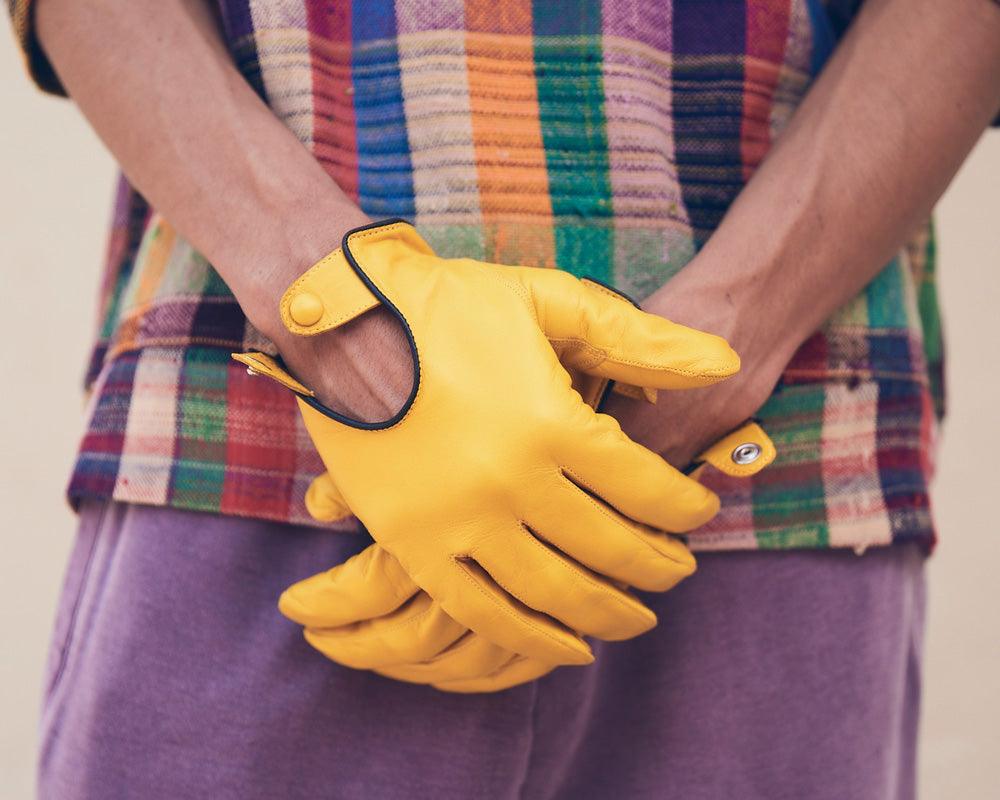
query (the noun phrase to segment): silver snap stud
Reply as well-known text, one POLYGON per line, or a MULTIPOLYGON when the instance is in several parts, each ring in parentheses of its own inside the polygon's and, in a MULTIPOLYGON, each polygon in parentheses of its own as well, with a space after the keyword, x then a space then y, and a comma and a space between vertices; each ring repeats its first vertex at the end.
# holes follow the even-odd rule
POLYGON ((757 460, 760 456, 762 451, 761 447, 755 443, 745 443, 738 446, 733 450, 731 455, 732 461, 738 465, 745 465, 750 464, 757 460))

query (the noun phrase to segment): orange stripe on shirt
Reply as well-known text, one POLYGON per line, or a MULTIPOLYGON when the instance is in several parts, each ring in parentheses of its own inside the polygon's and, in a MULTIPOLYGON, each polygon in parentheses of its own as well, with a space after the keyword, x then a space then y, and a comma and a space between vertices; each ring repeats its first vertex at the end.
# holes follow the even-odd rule
POLYGON ((466 56, 472 131, 482 218, 486 237, 486 257, 499 262, 554 267, 556 262, 552 211, 535 76, 531 5, 526 2, 502 4, 502 14, 493 0, 466 0, 465 9, 467 27, 466 56))

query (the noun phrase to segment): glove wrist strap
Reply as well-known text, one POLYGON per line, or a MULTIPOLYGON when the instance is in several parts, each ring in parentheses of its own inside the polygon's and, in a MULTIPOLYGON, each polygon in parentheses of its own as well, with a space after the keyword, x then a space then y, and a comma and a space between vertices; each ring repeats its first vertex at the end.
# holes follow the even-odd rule
POLYGON ((279 309, 282 321, 290 332, 304 336, 314 336, 342 326, 383 302, 380 292, 359 260, 364 251, 380 240, 403 238, 417 250, 427 252, 431 249, 424 243, 409 224, 401 220, 384 220, 345 233, 342 245, 315 264, 290 285, 281 298, 279 309))

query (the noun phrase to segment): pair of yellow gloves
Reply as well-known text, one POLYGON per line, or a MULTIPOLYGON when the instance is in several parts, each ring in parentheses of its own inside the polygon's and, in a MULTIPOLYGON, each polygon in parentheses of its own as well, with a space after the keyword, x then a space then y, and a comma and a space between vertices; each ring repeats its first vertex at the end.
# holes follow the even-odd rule
MULTIPOLYGON (((629 639, 654 627, 657 618, 627 588, 666 591, 695 570, 695 561, 682 541, 670 535, 699 527, 716 514, 720 501, 711 491, 624 435, 614 418, 593 410, 609 380, 634 393, 705 386, 737 372, 740 359, 724 340, 645 313, 604 287, 556 270, 493 265, 468 259, 442 260, 406 222, 392 220, 349 232, 342 246, 312 267, 288 289, 281 301, 281 319, 291 332, 309 337, 337 328, 382 303, 398 317, 409 339, 414 365, 413 390, 401 411, 385 423, 359 423, 328 408, 270 357, 260 353, 234 354, 254 372, 272 377, 296 393, 307 429, 328 471, 309 488, 306 507, 320 521, 356 514, 377 543, 348 561, 285 591, 278 606, 287 617, 305 626, 308 642, 341 664, 451 691, 495 691, 537 678, 559 665, 591 663, 593 657, 584 635, 611 640, 629 639)), ((714 446, 703 458, 733 474, 751 474, 774 459, 773 445, 752 423, 714 446)))

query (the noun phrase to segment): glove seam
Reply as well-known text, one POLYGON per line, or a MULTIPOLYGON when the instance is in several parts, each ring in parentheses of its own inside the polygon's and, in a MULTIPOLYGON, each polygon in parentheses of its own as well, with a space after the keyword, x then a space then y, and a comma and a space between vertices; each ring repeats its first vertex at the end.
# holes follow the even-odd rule
POLYGON ((565 345, 575 345, 586 350, 590 353, 601 355, 602 361, 609 361, 615 364, 637 367, 675 374, 693 377, 703 376, 710 377, 725 377, 731 374, 722 367, 711 369, 688 369, 675 367, 644 361, 621 358, 612 358, 607 351, 597 347, 583 339, 575 337, 566 337, 562 338, 550 338, 549 341, 554 344, 565 345))
MULTIPOLYGON (((394 647, 395 657, 400 660, 381 664, 370 663, 364 658, 366 646, 371 644, 386 634, 400 631, 417 624, 427 618, 433 611, 441 609, 436 601, 432 601, 433 605, 429 608, 409 618, 380 628, 378 636, 372 636, 357 638, 356 632, 332 635, 324 634, 312 629, 314 635, 328 642, 348 642, 355 646, 351 648, 366 664, 365 669, 373 669, 379 666, 386 667, 411 665, 415 656, 398 650, 394 647), (360 649, 362 653, 356 653, 360 649)), ((463 626, 441 610, 448 620, 464 630, 469 630, 463 626)), ((457 637, 444 646, 446 648, 464 634, 460 632, 457 637)), ((424 636, 417 639, 418 644, 424 641, 424 636)), ((415 663, 426 663, 422 660, 415 663)), ((368 619, 369 623, 376 621, 368 619)))
POLYGON ((391 431, 409 417, 421 394, 422 374, 422 363, 414 332, 409 321, 400 309, 364 269, 351 250, 353 240, 374 237, 386 231, 394 231, 410 224, 402 220, 390 222, 382 221, 346 232, 341 249, 345 258, 355 275, 382 305, 392 313, 402 326, 407 339, 413 363, 413 386, 403 406, 389 419, 375 423, 367 423, 336 412, 314 398, 299 395, 299 400, 323 415, 352 429, 370 432, 391 431))
POLYGON ((291 284, 282 297, 280 304, 279 312, 283 320, 291 320, 295 328, 285 325, 294 333, 301 336, 311 336, 318 335, 338 327, 344 322, 353 318, 367 308, 365 303, 359 304, 329 321, 325 325, 307 328, 294 322, 290 314, 290 305, 296 290, 309 281, 314 272, 326 266, 333 261, 336 255, 344 253, 342 248, 337 248, 314 265, 291 284))
MULTIPOLYGON (((585 499, 598 509, 600 513, 612 521, 623 530, 655 554, 666 558, 679 566, 686 566, 686 563, 658 550, 637 532, 631 528, 616 515, 621 512, 613 513, 605 506, 587 492, 583 492, 585 499)), ((595 494, 599 494, 595 489, 576 475, 571 469, 563 467, 562 472, 573 479, 570 483, 578 484, 589 491, 595 494)), ((665 536, 674 536, 670 531, 662 531, 665 536)), ((636 524, 642 524, 637 521, 636 524)))
POLYGON ((461 653, 475 645, 477 638, 481 638, 488 644, 495 647, 500 647, 480 636, 470 629, 466 628, 466 632, 444 649, 431 658, 408 666, 430 666, 438 664, 444 658, 453 656, 457 653, 461 653))
POLYGON ((485 675, 461 678, 455 678, 439 681, 430 685, 440 689, 449 686, 459 685, 474 681, 488 681, 493 679, 504 672, 516 662, 521 661, 541 661, 536 659, 532 659, 517 653, 513 653, 511 657, 504 662, 498 667, 485 675))
MULTIPOLYGON (((473 262, 479 264, 485 274, 505 287, 514 291, 521 299, 529 311, 536 326, 541 332, 542 328, 539 319, 533 293, 522 283, 506 277, 499 268, 506 265, 495 265, 482 262, 473 262)), ((505 267, 509 269, 528 269, 521 267, 505 267)))
MULTIPOLYGON (((575 579, 581 581, 592 588, 596 588, 612 598, 617 603, 635 615, 637 610, 626 598, 621 596, 616 588, 603 583, 582 571, 574 559, 560 551, 555 552, 539 539, 530 527, 522 521, 520 527, 527 539, 547 556, 552 556, 566 565, 575 579)), ((515 593, 498 580, 494 578, 507 592, 516 598, 515 593)), ((637 599, 635 603, 645 608, 637 599)))
MULTIPOLYGON (((502 647, 480 636, 470 629, 466 629, 466 631, 461 637, 431 658, 414 663, 390 665, 384 666, 401 668, 407 670, 418 670, 422 672, 431 672, 446 659, 450 659, 457 654, 461 654, 475 646, 477 642, 481 641, 508 654, 505 664, 519 655, 502 647)), ((467 679, 468 678, 451 678, 438 679, 438 682, 467 679)), ((417 677, 427 678, 429 682, 435 678, 431 676, 421 676, 417 677)), ((476 676, 475 680, 486 676, 476 676)))
MULTIPOLYGON (((379 634, 397 631, 419 622, 431 613, 438 604, 432 600, 431 606, 413 615, 391 623, 378 626, 379 634)), ((349 640, 369 643, 378 637, 374 635, 359 635, 357 631, 342 633, 320 634, 330 640, 349 640)), ((326 631, 335 631, 347 626, 335 626, 331 628, 313 628, 313 630, 326 631)), ((369 623, 373 623, 385 617, 385 615, 364 621, 369 623)))
MULTIPOLYGON (((497 608, 506 616, 519 622, 531 630, 552 641, 559 649, 570 653, 577 654, 576 650, 567 646, 551 633, 535 623, 529 618, 523 616, 515 615, 486 590, 480 584, 465 568, 459 557, 453 556, 453 560, 464 578, 470 582, 493 606, 497 608)), ((513 597, 517 597, 498 581, 496 582, 513 597)), ((497 580, 490 574, 491 579, 497 580)))

